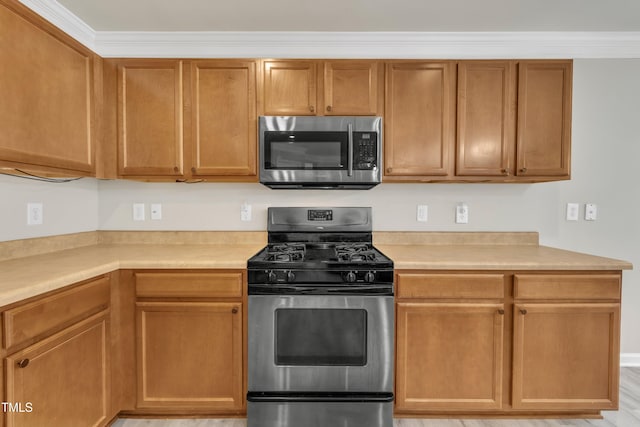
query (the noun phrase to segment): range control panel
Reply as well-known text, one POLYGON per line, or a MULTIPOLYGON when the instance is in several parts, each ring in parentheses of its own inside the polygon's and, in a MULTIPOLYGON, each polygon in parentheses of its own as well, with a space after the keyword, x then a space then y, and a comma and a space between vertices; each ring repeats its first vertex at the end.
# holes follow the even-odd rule
POLYGON ((353 169, 358 170, 373 170, 377 168, 378 164, 378 157, 377 132, 353 132, 353 136, 354 140, 353 145, 354 154, 353 165, 353 169))

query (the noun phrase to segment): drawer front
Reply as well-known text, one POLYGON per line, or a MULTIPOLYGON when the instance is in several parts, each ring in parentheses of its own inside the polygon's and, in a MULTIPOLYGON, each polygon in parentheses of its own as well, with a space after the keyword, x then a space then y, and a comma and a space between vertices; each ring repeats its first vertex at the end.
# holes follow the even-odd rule
POLYGON ((136 293, 137 297, 178 297, 209 298, 213 297, 220 298, 241 298, 244 280, 243 271, 236 272, 204 273, 135 273, 136 293))
POLYGON ((431 274, 409 273, 397 273, 397 297, 402 298, 438 298, 442 299, 453 298, 486 299, 500 299, 504 297, 504 274, 431 274))
POLYGON ((102 277, 69 290, 8 310, 3 313, 4 323, 4 341, 5 348, 10 348, 18 345, 30 339, 47 335, 84 318, 92 314, 108 308, 110 301, 110 283, 108 277, 102 277))
POLYGON ((555 299, 600 300, 604 299, 617 300, 621 299, 621 276, 616 274, 605 274, 589 275, 585 274, 567 275, 539 275, 517 274, 514 278, 514 298, 519 299, 555 299))

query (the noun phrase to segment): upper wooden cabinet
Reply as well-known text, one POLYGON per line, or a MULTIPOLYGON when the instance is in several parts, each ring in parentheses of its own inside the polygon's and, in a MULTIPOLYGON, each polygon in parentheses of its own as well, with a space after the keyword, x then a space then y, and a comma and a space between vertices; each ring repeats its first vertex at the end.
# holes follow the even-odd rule
POLYGON ((256 65, 254 61, 213 60, 211 61, 199 61, 191 63, 191 86, 192 104, 191 123, 192 129, 190 149, 191 172, 194 177, 208 176, 227 177, 256 177, 257 149, 256 78, 256 65))
POLYGON ((263 65, 263 77, 264 115, 379 115, 382 77, 381 76, 382 69, 378 61, 358 60, 341 60, 323 61, 301 60, 264 60, 263 65))
POLYGON ((154 180, 167 180, 256 181, 257 167, 256 61, 242 60, 204 60, 194 61, 172 60, 121 59, 107 61, 104 72, 108 88, 117 84, 117 99, 111 99, 109 106, 117 111, 109 123, 117 123, 118 154, 113 156, 117 161, 117 176, 154 180))
POLYGON ((517 158, 517 175, 529 177, 570 177, 570 155, 572 83, 572 61, 525 61, 519 63, 517 158))
POLYGON ((456 175, 462 176, 471 175, 481 175, 508 176, 513 174, 513 163, 515 136, 515 109, 516 95, 515 64, 510 61, 469 61, 458 63, 457 127, 457 138, 456 175))
POLYGON ((35 14, 18 8, 9 8, 12 3, 0 4, 0 130, 0 163, 12 167, 61 173, 65 175, 95 175, 95 161, 96 119, 94 89, 94 69, 101 61, 89 50, 35 14))
POLYGON ((181 176, 183 172, 183 86, 182 82, 183 62, 174 60, 124 60, 118 67, 118 118, 118 173, 122 176, 144 176, 165 175, 181 176))
POLYGON ((455 64, 448 62, 414 62, 391 62, 386 65, 384 176, 385 181, 406 181, 427 179, 434 176, 443 178, 453 173, 452 152, 455 118, 455 64))

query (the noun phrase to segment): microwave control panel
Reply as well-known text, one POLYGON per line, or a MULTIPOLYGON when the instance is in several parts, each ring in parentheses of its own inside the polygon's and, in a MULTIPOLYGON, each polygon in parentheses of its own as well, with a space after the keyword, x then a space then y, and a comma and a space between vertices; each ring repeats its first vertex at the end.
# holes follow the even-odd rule
POLYGON ((377 168, 378 147, 377 144, 377 132, 353 132, 354 141, 353 146, 354 155, 353 162, 353 169, 358 170, 373 170, 377 168))

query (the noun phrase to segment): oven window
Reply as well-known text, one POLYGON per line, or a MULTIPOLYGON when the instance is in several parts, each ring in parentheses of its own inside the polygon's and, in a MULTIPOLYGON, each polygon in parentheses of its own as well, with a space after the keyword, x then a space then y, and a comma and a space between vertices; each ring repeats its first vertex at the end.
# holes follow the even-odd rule
POLYGON ((276 309, 275 314, 275 365, 324 366, 366 366, 367 358, 366 348, 367 324, 366 310, 360 309, 276 309))

